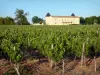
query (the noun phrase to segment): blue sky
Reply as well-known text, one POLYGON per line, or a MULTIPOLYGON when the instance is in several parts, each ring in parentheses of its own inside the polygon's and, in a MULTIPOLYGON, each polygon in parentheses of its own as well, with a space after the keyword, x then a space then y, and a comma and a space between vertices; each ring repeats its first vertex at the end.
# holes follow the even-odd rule
POLYGON ((58 15, 63 16, 61 15, 69 16, 73 13, 77 16, 81 16, 86 17, 95 15, 98 16, 100 15, 100 0, 0 0, 0 16, 3 17, 9 16, 14 18, 15 16, 14 12, 16 11, 16 8, 25 10, 25 12, 29 12, 30 16, 29 14, 28 19, 31 23, 31 20, 33 16, 37 16, 43 18, 45 18, 45 16, 48 12, 52 15, 58 15))

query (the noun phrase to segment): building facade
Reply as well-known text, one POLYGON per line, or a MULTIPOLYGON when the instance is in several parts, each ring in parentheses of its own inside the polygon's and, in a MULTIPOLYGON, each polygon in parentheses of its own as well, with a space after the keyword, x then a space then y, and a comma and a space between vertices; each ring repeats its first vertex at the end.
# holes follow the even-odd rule
POLYGON ((46 22, 46 25, 76 25, 80 24, 80 17, 76 16, 52 16, 49 14, 47 14, 45 18, 46 22))

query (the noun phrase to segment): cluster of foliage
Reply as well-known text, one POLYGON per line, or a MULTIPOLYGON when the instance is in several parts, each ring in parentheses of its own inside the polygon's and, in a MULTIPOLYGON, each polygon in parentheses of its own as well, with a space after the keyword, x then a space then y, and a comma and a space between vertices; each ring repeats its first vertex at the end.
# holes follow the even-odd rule
POLYGON ((83 24, 89 24, 87 25, 91 24, 89 25, 94 24, 100 24, 100 16, 96 17, 98 16, 92 16, 90 17, 85 17, 87 18, 80 17, 80 23, 83 24))
POLYGON ((15 24, 14 19, 10 17, 5 17, 7 18, 0 17, 0 25, 14 25, 15 24))
POLYGON ((26 16, 30 14, 26 13, 24 13, 24 10, 20 9, 16 9, 16 13, 15 11, 16 16, 15 20, 18 25, 29 25, 30 23, 28 21, 26 16))
POLYGON ((43 55, 56 62, 61 60, 62 59, 66 57, 75 56, 80 58, 82 54, 82 46, 84 42, 85 44, 85 56, 87 57, 91 57, 97 55, 97 56, 100 55, 100 41, 97 40, 100 40, 100 27, 98 26, 79 26, 34 26, 15 26, 1 26, 0 29, 0 50, 1 55, 7 55, 12 62, 19 62, 22 58, 26 49, 27 50, 28 46, 29 47, 33 48, 33 50, 36 49, 43 55))
POLYGON ((15 15, 16 17, 15 18, 7 17, 6 18, 0 17, 0 25, 16 25, 14 24, 21 25, 30 25, 30 23, 28 21, 26 15, 27 17, 28 13, 24 13, 24 10, 20 9, 16 9, 15 15))
POLYGON ((35 15, 32 19, 33 24, 36 23, 42 24, 43 23, 43 19, 36 16, 35 15))
MULTIPOLYGON (((21 9, 16 9, 15 16, 15 18, 7 17, 6 18, 0 17, 0 25, 16 25, 14 24, 19 25, 30 25, 30 23, 28 21, 27 16, 29 15, 28 11, 27 13, 23 12, 25 11, 21 9)), ((44 23, 44 20, 43 19, 36 16, 35 15, 32 19, 33 25, 35 23, 39 23, 40 24, 44 23)))

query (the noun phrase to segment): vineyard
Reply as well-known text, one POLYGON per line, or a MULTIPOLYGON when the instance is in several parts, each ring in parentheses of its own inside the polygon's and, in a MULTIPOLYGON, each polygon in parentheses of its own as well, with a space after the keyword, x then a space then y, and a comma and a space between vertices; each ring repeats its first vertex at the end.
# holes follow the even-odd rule
MULTIPOLYGON (((49 60, 47 61, 50 62, 50 66, 52 69, 55 64, 55 67, 58 63, 62 62, 62 74, 64 75, 65 69, 64 65, 65 63, 65 59, 71 59, 74 61, 76 61, 78 58, 81 62, 80 61, 80 66, 83 66, 85 61, 86 61, 85 59, 89 58, 94 59, 95 61, 95 66, 94 70, 96 71, 96 61, 95 59, 99 57, 100 55, 100 26, 95 25, 93 26, 90 25, 89 27, 88 25, 82 26, 83 25, 77 26, 78 25, 72 26, 17 26, 11 25, 13 26, 2 26, 4 25, 0 26, 0 58, 2 58, 2 57, 9 61, 12 65, 13 64, 16 71, 18 75, 20 75, 20 70, 19 66, 20 62, 24 61, 24 60, 27 56, 32 56, 32 54, 33 52, 37 52, 39 53, 38 56, 35 57, 40 60, 41 60, 42 57, 44 57, 49 60)), ((35 55, 35 54, 33 55, 34 57, 35 55)))

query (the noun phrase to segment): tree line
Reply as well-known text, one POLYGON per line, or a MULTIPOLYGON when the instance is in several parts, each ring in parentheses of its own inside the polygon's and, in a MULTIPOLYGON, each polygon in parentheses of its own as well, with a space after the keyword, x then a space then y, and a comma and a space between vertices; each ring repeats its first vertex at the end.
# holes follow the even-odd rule
MULTIPOLYGON (((30 25, 30 23, 28 21, 27 17, 29 14, 27 11, 25 14, 24 10, 20 9, 16 9, 15 13, 13 14, 15 14, 15 18, 10 17, 6 16, 8 17, 0 17, 0 25, 30 25)), ((43 19, 38 17, 39 16, 34 16, 32 19, 33 24, 34 23, 38 23, 42 24, 43 23, 43 19)))
POLYGON ((91 25, 96 24, 100 24, 100 16, 93 16, 89 17, 85 17, 87 18, 80 17, 80 24, 85 25, 91 25))
POLYGON ((2 18, 4 17, 0 17, 0 25, 14 25, 15 23, 13 18, 6 16, 8 17, 2 18))
MULTIPOLYGON (((8 16, 4 18, 5 17, 0 17, 0 25, 30 25, 30 23, 28 21, 27 17, 29 14, 27 11, 25 14, 24 10, 20 9, 16 9, 15 13, 13 14, 15 14, 15 18, 9 17, 8 16)), ((80 24, 83 25, 87 25, 100 24, 100 16, 92 16, 90 17, 85 17, 87 18, 80 17, 80 24)), ((32 18, 32 22, 33 24, 37 23, 41 24, 45 22, 44 21, 43 19, 38 17, 39 16, 35 16, 33 17, 32 18)), ((75 16, 74 13, 70 16, 75 16)))

